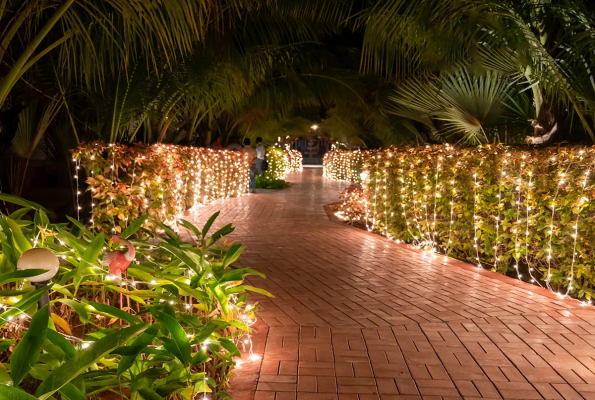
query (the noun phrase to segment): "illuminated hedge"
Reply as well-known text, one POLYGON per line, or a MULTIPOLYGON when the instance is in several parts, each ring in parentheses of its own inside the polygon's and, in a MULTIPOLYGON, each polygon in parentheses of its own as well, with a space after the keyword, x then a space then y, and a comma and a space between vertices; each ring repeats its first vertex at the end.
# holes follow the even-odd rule
POLYGON ((327 152, 323 158, 323 173, 324 177, 335 180, 354 182, 358 182, 360 179, 360 174, 363 168, 364 160, 366 156, 370 152, 366 151, 356 150, 353 151, 339 150, 327 152))
POLYGON ((268 163, 268 169, 265 173, 265 177, 272 179, 278 179, 283 180, 289 171, 289 161, 286 152, 283 150, 275 147, 267 148, 266 159, 268 163))
POLYGON ((289 167, 287 172, 301 172, 303 169, 303 156, 301 152, 297 150, 286 149, 286 154, 288 161, 289 167))
POLYGON ((78 166, 85 168, 88 177, 87 181, 88 187, 92 194, 92 204, 80 204, 80 208, 90 209, 92 216, 91 223, 94 228, 119 232, 143 213, 148 213, 154 220, 172 225, 186 211, 218 199, 243 195, 246 191, 249 177, 248 173, 249 167, 244 154, 240 152, 170 145, 156 144, 151 146, 138 144, 132 146, 107 144, 100 142, 84 143, 73 151, 73 157, 78 166))
MULTIPOLYGON (((363 188, 367 200, 362 212, 361 204, 350 204, 350 199, 358 199, 357 195, 348 196, 339 215, 352 220, 361 220, 368 228, 395 240, 400 240, 471 262, 475 265, 506 273, 547 288, 563 296, 569 294, 590 299, 593 295, 595 256, 595 201, 595 181, 591 173, 595 163, 595 148, 568 147, 522 150, 497 145, 460 149, 446 145, 409 148, 396 148, 366 153, 363 188)), ((362 152, 337 152, 328 155, 327 176, 356 179, 362 152)))

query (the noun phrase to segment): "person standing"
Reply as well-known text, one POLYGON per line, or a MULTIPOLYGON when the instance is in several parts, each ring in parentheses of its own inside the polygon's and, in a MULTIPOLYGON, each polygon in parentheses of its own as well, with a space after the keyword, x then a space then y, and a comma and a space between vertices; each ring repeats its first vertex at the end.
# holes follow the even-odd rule
POLYGON ((256 172, 256 166, 257 154, 255 149, 251 146, 251 142, 250 138, 245 138, 243 143, 244 145, 241 151, 248 155, 247 158, 250 165, 250 192, 255 194, 256 188, 255 176, 256 172))
POLYGON ((264 171, 263 167, 266 159, 266 150, 263 144, 262 143, 262 138, 257 136, 256 141, 256 148, 255 148, 257 156, 256 164, 256 168, 258 173, 258 175, 262 175, 264 171))

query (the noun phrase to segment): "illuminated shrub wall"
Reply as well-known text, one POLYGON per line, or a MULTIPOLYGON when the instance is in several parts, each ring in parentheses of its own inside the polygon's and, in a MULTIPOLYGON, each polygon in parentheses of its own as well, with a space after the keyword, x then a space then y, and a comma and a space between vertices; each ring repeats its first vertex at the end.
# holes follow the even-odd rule
POLYGON ((354 182, 358 182, 360 179, 360 173, 362 172, 365 156, 371 152, 356 150, 352 151, 340 150, 326 152, 323 159, 323 173, 324 177, 335 180, 354 182))
POLYGON ((288 172, 301 172, 303 169, 303 156, 301 152, 297 150, 290 149, 286 149, 286 154, 288 161, 289 169, 288 167, 288 172))
POLYGON ((278 179, 283 180, 289 171, 290 165, 288 157, 286 151, 275 147, 271 147, 266 149, 266 159, 268 163, 268 169, 265 173, 265 177, 272 179, 278 179))
POLYGON ((363 155, 365 205, 348 203, 358 195, 347 196, 339 216, 355 221, 359 220, 368 228, 395 240, 400 240, 471 262, 475 265, 506 273, 547 288, 562 296, 569 294, 590 299, 595 281, 595 221, 594 216, 595 176, 592 172, 595 162, 595 148, 564 147, 539 149, 516 149, 503 146, 487 146, 462 149, 443 145, 411 148, 396 148, 366 153, 345 151, 329 153, 325 159, 325 176, 336 179, 356 181, 363 155))
MULTIPOLYGON (((246 191, 249 177, 248 172, 249 167, 243 153, 239 152, 171 145, 156 144, 151 146, 139 144, 130 146, 106 144, 101 142, 90 142, 82 145, 73 151, 73 159, 78 171, 82 168, 86 169, 88 189, 92 194, 92 204, 85 204, 81 201, 85 183, 79 182, 78 206, 81 210, 86 209, 92 212, 91 226, 108 231, 120 232, 131 222, 146 212, 156 221, 171 224, 186 211, 218 199, 243 195, 246 191)), ((78 172, 74 180, 78 181, 78 172)))

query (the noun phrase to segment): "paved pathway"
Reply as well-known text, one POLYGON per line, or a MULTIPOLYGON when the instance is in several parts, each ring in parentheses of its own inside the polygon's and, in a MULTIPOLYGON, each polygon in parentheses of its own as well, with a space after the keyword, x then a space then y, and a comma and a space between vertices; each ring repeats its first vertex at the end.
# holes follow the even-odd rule
POLYGON ((277 297, 270 299, 255 295, 261 306, 257 348, 265 352, 261 363, 236 372, 234 396, 238 399, 275 400, 299 400, 496 399, 595 399, 595 310, 581 307, 574 301, 561 301, 536 287, 452 260, 445 264, 442 257, 432 257, 372 234, 330 220, 322 206, 336 201, 345 184, 324 180, 320 169, 307 169, 288 178, 293 184, 289 189, 232 199, 201 209, 196 219, 202 222, 215 210, 222 209, 219 224, 233 222, 237 227, 232 238, 247 245, 242 264, 254 267, 267 274, 268 280, 254 279, 251 283, 267 289, 277 297))

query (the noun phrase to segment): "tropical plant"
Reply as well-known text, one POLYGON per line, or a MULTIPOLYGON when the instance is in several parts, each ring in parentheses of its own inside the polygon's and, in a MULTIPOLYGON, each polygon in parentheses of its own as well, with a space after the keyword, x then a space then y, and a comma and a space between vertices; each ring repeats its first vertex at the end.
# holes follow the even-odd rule
POLYGON ((43 207, 16 197, 2 194, 1 200, 22 206, 10 215, 0 215, 0 276, 2 309, 0 316, 1 346, 5 363, 1 374, 0 396, 8 398, 51 398, 56 392, 67 398, 84 398, 109 392, 135 399, 183 398, 192 399, 199 393, 216 393, 217 397, 227 397, 226 390, 234 365, 234 358, 241 356, 237 344, 250 341, 250 326, 254 321, 255 304, 247 303, 247 290, 269 295, 266 291, 243 283, 244 277, 263 274, 251 269, 236 266, 244 246, 225 242, 224 237, 234 230, 229 224, 209 235, 217 216, 213 215, 201 230, 187 221, 181 221, 184 237, 162 224, 165 236, 155 236, 141 229, 147 215, 133 222, 118 236, 131 241, 136 249, 136 260, 128 267, 126 278, 119 282, 99 261, 104 252, 117 248, 117 244, 102 232, 95 233, 74 219, 68 224, 50 224, 43 207), (19 271, 16 266, 20 255, 33 247, 49 248, 61 260, 59 272, 49 285, 36 289, 25 280, 46 270, 19 271), (49 306, 37 310, 36 303, 46 291, 50 299, 49 306))

